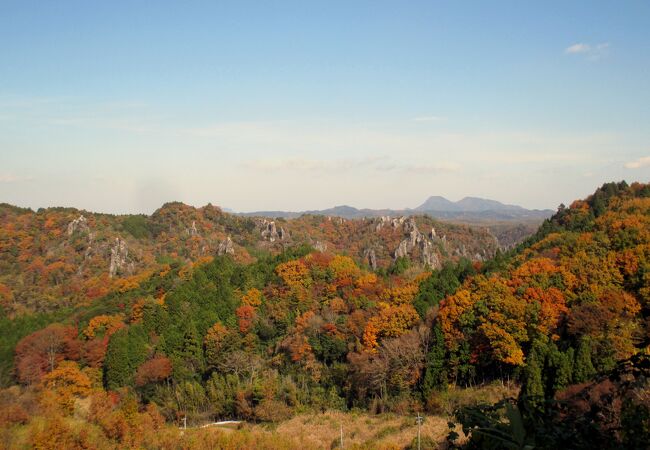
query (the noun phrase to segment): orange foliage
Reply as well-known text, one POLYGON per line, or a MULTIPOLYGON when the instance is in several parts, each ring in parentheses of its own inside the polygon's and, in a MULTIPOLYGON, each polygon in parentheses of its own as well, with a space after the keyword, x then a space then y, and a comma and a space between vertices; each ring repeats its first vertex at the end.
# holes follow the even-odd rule
POLYGON ((81 371, 76 363, 71 361, 62 361, 56 369, 44 376, 42 380, 43 387, 47 389, 54 394, 59 407, 68 413, 72 413, 74 408, 74 403, 75 397, 86 397, 90 392, 92 384, 86 374, 81 371))
POLYGON ((238 321, 239 331, 242 333, 247 333, 251 329, 254 320, 256 316, 255 308, 249 305, 243 305, 235 310, 238 321))
POLYGON ((123 324, 124 317, 120 314, 115 315, 101 315, 93 317, 89 322, 87 326, 83 331, 83 335, 88 339, 94 338, 99 332, 109 337, 125 325, 123 324))
POLYGON ((399 337, 419 322, 419 315, 412 305, 408 304, 388 305, 390 304, 380 303, 378 314, 370 318, 364 331, 363 340, 367 348, 371 350, 377 347, 379 337, 399 337))

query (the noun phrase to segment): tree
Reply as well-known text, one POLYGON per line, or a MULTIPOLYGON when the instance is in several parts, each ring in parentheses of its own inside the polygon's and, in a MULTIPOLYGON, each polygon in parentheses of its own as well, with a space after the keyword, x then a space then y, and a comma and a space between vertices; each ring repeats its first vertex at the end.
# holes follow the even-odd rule
POLYGON ((145 362, 138 367, 135 378, 135 385, 140 387, 150 383, 156 383, 168 379, 172 372, 172 364, 170 360, 164 356, 159 355, 145 362))
POLYGON ((54 370, 57 364, 64 359, 70 359, 75 360, 79 358, 80 343, 77 339, 77 329, 73 327, 67 327, 60 324, 52 324, 23 338, 17 345, 15 351, 15 361, 18 380, 23 383, 33 383, 39 381, 43 375, 54 370))
POLYGON ((204 341, 205 354, 206 362, 209 368, 216 368, 221 358, 225 339, 228 333, 228 329, 218 321, 207 331, 204 341))
POLYGON ((533 344, 532 348, 528 356, 524 370, 523 384, 521 393, 522 399, 530 409, 538 410, 542 409, 545 401, 546 395, 543 378, 543 371, 547 349, 545 344, 539 340, 535 340, 533 344))
POLYGON ((573 381, 576 383, 583 383, 591 380, 596 373, 596 371, 592 363, 591 354, 591 343, 589 337, 582 337, 579 342, 575 358, 573 374, 573 381))
POLYGON ((128 332, 125 328, 113 334, 109 341, 104 362, 104 383, 107 389, 115 390, 123 386, 127 385, 132 374, 131 368, 129 362, 129 357, 128 344, 129 346, 128 332))
POLYGON ((425 373, 422 385, 422 389, 425 399, 429 397, 432 392, 436 390, 446 390, 448 381, 447 378, 447 373, 445 365, 445 356, 446 352, 442 330, 439 324, 435 324, 433 328, 429 352, 427 354, 426 358, 425 373))

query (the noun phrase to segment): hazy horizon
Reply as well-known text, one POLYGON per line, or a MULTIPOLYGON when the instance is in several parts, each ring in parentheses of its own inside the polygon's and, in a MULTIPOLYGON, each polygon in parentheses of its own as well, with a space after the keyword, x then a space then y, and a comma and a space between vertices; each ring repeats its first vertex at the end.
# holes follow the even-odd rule
POLYGON ((27 207, 67 206, 108 213, 149 213, 172 199, 197 206, 213 203, 237 211, 324 209, 343 204, 363 208, 414 208, 432 194, 455 200, 471 195, 534 209, 552 209, 587 195, 605 182, 650 180, 650 43, 650 2, 547 2, 537 5, 508 2, 469 4, 457 2, 413 2, 408 7, 390 2, 330 2, 323 4, 192 3, 159 2, 154 9, 142 3, 33 2, 7 2, 0 6, 0 201, 27 207))

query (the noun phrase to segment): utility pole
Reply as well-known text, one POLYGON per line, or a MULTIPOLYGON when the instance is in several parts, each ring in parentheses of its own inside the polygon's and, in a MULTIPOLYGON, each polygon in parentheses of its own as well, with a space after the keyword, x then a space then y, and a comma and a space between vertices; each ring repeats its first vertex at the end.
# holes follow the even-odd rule
POLYGON ((418 412, 416 420, 418 427, 417 440, 418 446, 418 450, 421 450, 420 444, 420 440, 421 430, 420 432, 422 422, 423 422, 424 417, 420 416, 419 412, 418 412))

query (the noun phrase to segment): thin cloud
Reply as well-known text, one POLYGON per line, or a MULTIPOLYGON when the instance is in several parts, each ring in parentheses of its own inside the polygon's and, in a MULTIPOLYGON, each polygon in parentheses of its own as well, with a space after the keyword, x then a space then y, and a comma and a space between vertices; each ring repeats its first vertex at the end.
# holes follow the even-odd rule
POLYGON ((298 158, 285 158, 266 160, 254 160, 243 162, 240 166, 245 168, 264 171, 344 171, 372 167, 382 158, 377 157, 357 159, 345 159, 325 160, 298 158))
POLYGON ((585 56, 587 60, 594 61, 600 60, 605 57, 609 54, 610 44, 606 42, 594 45, 585 43, 577 43, 565 48, 564 53, 568 55, 581 55, 585 56))
POLYGON ((375 169, 382 171, 396 171, 416 175, 420 174, 423 175, 428 175, 457 172, 463 168, 459 164, 451 162, 441 162, 443 163, 429 164, 392 164, 378 165, 375 169))
POLYGON ((591 51, 591 46, 587 44, 581 43, 577 43, 570 46, 565 49, 565 53, 568 54, 589 53, 587 52, 591 51))
POLYGON ((399 172, 409 174, 435 174, 457 172, 462 168, 459 164, 451 162, 444 162, 433 164, 407 164, 395 162, 388 158, 379 156, 360 159, 340 159, 326 160, 295 158, 289 158, 269 160, 254 160, 243 162, 240 166, 244 168, 261 171, 284 171, 303 172, 307 171, 316 172, 340 172, 363 169, 381 172, 399 172))
POLYGON ((650 166, 650 156, 645 156, 647 157, 642 157, 634 161, 631 161, 624 164, 624 167, 628 169, 637 169, 650 166))

